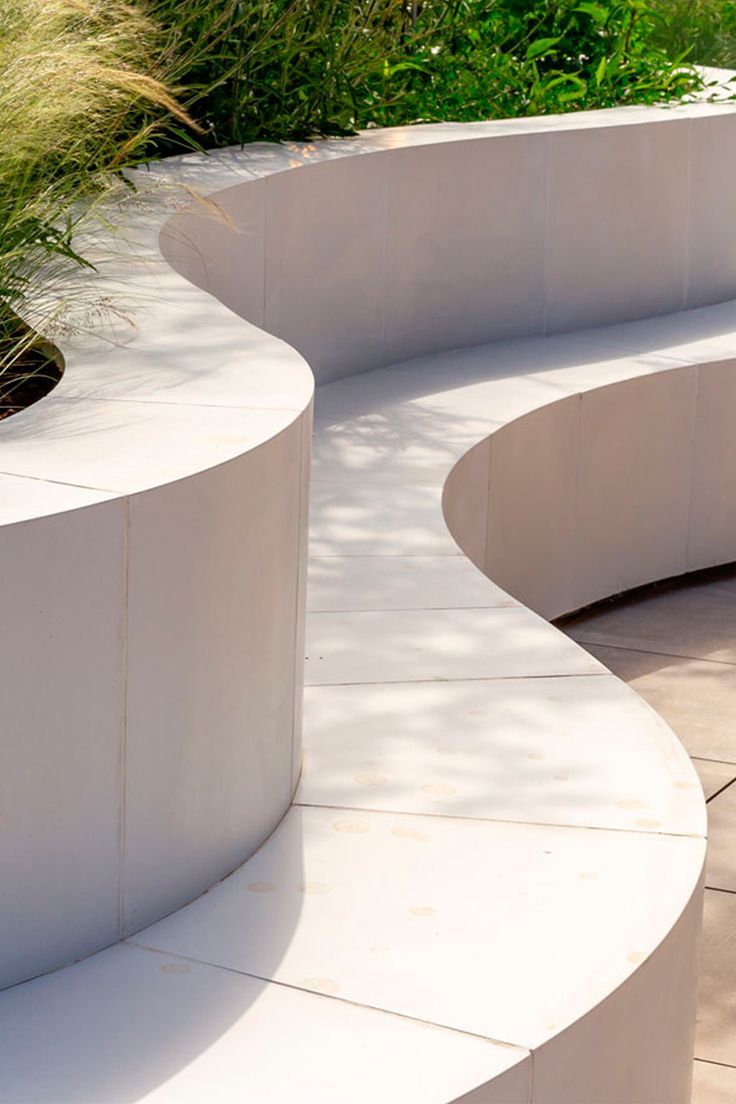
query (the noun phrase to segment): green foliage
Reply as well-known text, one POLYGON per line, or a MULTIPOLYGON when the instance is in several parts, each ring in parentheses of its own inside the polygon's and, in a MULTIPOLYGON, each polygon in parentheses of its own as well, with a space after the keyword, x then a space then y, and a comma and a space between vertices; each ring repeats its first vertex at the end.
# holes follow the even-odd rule
MULTIPOLYGON (((676 99, 700 84, 692 68, 681 64, 673 19, 665 42, 663 12, 670 3, 684 12, 687 0, 659 0, 653 14, 643 0, 0 0, 0 393, 35 339, 27 331, 20 336, 16 314, 28 287, 65 288, 70 274, 88 264, 78 251, 80 223, 111 190, 125 191, 117 171, 123 166, 193 145, 192 121, 168 89, 176 87, 201 125, 203 145, 349 134, 364 126, 505 117, 676 99)), ((719 9, 718 35, 732 17, 736 1, 710 0, 719 9)))
POLYGON ((657 17, 654 29, 654 42, 672 56, 679 56, 686 52, 689 59, 698 64, 729 68, 736 68, 736 2, 732 0, 655 0, 654 9, 657 17))
POLYGON ((158 126, 156 120, 170 114, 185 118, 162 81, 162 44, 157 27, 141 11, 120 0, 1 0, 0 15, 0 389, 16 371, 20 356, 27 358, 32 335, 20 332, 14 312, 30 285, 39 294, 39 282, 48 287, 85 263, 74 247, 74 233, 96 199, 115 186, 117 168, 147 154, 158 126))
POLYGON ((415 82, 410 93, 416 112, 430 119, 453 117, 460 120, 542 114, 631 103, 654 103, 680 97, 700 83, 692 70, 672 62, 651 40, 652 15, 640 0, 623 0, 613 3, 542 0, 533 5, 519 0, 500 0, 490 4, 469 3, 465 7, 465 19, 454 20, 453 33, 448 43, 438 43, 425 81, 415 82))
POLYGON ((181 58, 175 80, 192 91, 191 109, 209 133, 209 144, 218 145, 268 138, 350 133, 373 105, 384 99, 387 69, 396 62, 411 63, 410 52, 405 46, 411 20, 403 4, 394 0, 187 0, 151 0, 150 14, 166 30, 171 50, 181 58))
POLYGON ((210 144, 349 133, 364 126, 513 116, 674 99, 699 85, 694 71, 677 63, 652 41, 654 17, 641 0, 411 0, 186 0, 150 0, 150 15, 163 27, 170 48, 181 58, 176 80, 193 90, 191 107, 208 132, 210 144))

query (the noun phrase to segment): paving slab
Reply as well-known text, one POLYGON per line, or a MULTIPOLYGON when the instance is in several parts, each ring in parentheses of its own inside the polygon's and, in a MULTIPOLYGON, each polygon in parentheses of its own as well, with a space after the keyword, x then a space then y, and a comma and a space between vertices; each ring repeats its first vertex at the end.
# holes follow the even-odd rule
POLYGON ((457 460, 487 434, 489 428, 486 424, 449 427, 437 416, 414 407, 411 411, 373 413, 327 426, 317 426, 312 455, 312 469, 315 480, 328 480, 350 483, 405 485, 414 482, 442 487, 449 471, 457 460))
POLYGON ((643 651, 732 663, 736 663, 736 595, 724 590, 713 592, 705 582, 691 587, 649 591, 624 600, 613 606, 602 606, 576 623, 570 623, 565 630, 575 639, 599 644, 633 648, 643 651))
POLYGON ((304 706, 304 768, 296 800, 305 804, 518 821, 697 834, 706 830, 701 795, 686 752, 675 743, 667 726, 635 693, 612 676, 575 677, 307 687, 304 706))
POLYGON ((680 360, 703 362, 733 359, 736 354, 736 306, 732 300, 712 307, 682 311, 676 314, 649 318, 639 321, 603 326, 587 330, 577 330, 575 337, 584 342, 597 344, 609 349, 628 350, 638 354, 651 353, 680 360))
POLYGON ((352 613, 312 613, 307 620, 305 686, 345 683, 362 683, 562 675, 597 675, 606 672, 599 662, 531 611, 520 606, 515 608, 436 610, 364 611, 352 613))
POLYGON ((418 609, 489 608, 507 606, 518 606, 518 602, 481 573, 463 556, 359 556, 312 557, 309 562, 307 609, 311 612, 418 609))
POLYGON ((655 709, 673 729, 690 754, 699 758, 736 763, 736 728, 732 720, 736 714, 736 668, 730 665, 649 653, 644 651, 599 645, 585 644, 586 651, 597 657, 607 668, 625 681, 655 709))
POLYGON ((736 1068, 697 1060, 694 1064, 693 1095, 690 1104, 733 1104, 736 1099, 736 1068))
POLYGON ((736 671, 731 663, 736 637, 736 580, 726 570, 711 577, 696 577, 690 586, 636 595, 581 616, 568 626, 575 639, 597 641, 583 645, 658 711, 694 756, 693 762, 708 800, 708 846, 704 924, 702 941, 696 1052, 694 1076, 693 1104, 732 1104, 736 1099, 736 793, 736 732, 732 721, 736 711, 736 671))
POLYGON ((447 1104, 499 1075, 499 1081, 480 1090, 483 1104, 527 1104, 530 1062, 523 1050, 502 1047, 482 1039, 266 982, 229 971, 127 945, 120 945, 74 966, 0 994, 0 1101, 4 1104, 132 1104, 145 1101, 151 1104, 233 1104, 298 1099, 306 1104, 345 1104, 345 1085, 349 1085, 350 1104, 375 1104, 379 1101, 401 1100, 403 1104, 447 1104))
POLYGON ((693 758, 692 762, 702 785, 706 801, 710 801, 736 778, 736 764, 725 763, 708 760, 693 758))
POLYGON ((714 890, 706 890, 702 936, 695 1052, 696 1058, 736 1066, 736 956, 736 894, 714 890))
POLYGON ((315 556, 378 555, 461 555, 460 549, 448 531, 442 515, 442 488, 437 486, 383 487, 350 486, 337 482, 314 482, 311 489, 310 504, 310 554, 315 556))
POLYGON ((157 949, 526 1047, 539 1045, 576 1020, 621 984, 670 930, 672 915, 681 913, 697 879, 704 852, 704 840, 642 832, 604 831, 353 811, 293 807, 277 831, 246 866, 192 904, 133 939, 157 949))
POLYGON ((736 892, 736 788, 732 785, 712 799, 708 806, 708 854, 706 870, 706 885, 710 888, 722 889, 736 892))
POLYGON ((193 472, 235 459, 280 433, 295 421, 298 411, 286 409, 278 410, 155 402, 105 401, 61 398, 52 393, 34 408, 33 432, 29 432, 23 412, 3 425, 1 469, 9 474, 45 480, 51 467, 58 482, 124 493, 140 492, 188 476, 193 472))

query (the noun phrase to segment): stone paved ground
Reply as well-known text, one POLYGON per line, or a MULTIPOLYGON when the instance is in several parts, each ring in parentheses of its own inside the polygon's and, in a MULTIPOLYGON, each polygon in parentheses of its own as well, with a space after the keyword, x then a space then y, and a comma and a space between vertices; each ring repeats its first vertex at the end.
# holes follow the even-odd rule
POLYGON ((731 568, 691 576, 688 582, 652 588, 605 604, 564 624, 563 628, 631 686, 667 720, 691 754, 708 799, 709 843, 696 1048, 693 1104, 736 1104, 736 784, 736 569, 731 568))

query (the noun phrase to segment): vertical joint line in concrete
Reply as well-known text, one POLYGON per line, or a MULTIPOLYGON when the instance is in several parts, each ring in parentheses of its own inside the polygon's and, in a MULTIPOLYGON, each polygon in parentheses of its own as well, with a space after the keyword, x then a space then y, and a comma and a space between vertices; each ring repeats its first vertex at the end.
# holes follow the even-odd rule
POLYGON ((552 140, 549 133, 546 137, 546 159, 544 179, 544 224, 542 250, 542 334, 546 336, 548 332, 548 261, 550 234, 551 211, 552 159, 552 140))
POLYGON ((483 562, 482 569, 483 573, 487 578, 492 579, 492 577, 489 573, 489 552, 491 521, 491 490, 493 455, 493 444, 494 432, 487 437, 488 443, 487 472, 485 495, 485 529, 483 551, 483 562))
POLYGON ((300 618, 302 611, 300 607, 300 595, 304 589, 305 607, 304 615, 306 619, 306 602, 307 568, 309 555, 308 534, 310 486, 309 478, 305 480, 305 471, 311 456, 311 428, 312 420, 310 413, 314 400, 300 418, 299 449, 299 468, 297 474, 299 481, 298 531, 297 536, 298 555, 295 594, 294 652, 292 709, 291 716, 291 751, 289 767, 289 785, 290 803, 293 799, 301 776, 301 765, 294 783, 294 761, 297 737, 297 723, 299 716, 304 714, 297 707, 299 696, 304 694, 304 656, 299 654, 300 650, 300 618), (306 533, 306 557, 301 556, 302 533, 306 533))
POLYGON ((385 167, 381 199, 382 239, 381 255, 382 279, 380 293, 380 330, 379 343, 380 355, 379 362, 380 366, 385 366, 390 360, 387 350, 387 314, 389 302, 391 295, 396 295, 396 288, 392 281, 393 273, 390 263, 390 250, 389 243, 391 227, 390 222, 390 187, 391 177, 390 158, 383 157, 381 162, 385 167))
POLYGON ((127 795, 127 740, 128 718, 128 647, 129 625, 129 554, 130 532, 130 496, 125 496, 124 501, 123 565, 123 596, 121 678, 122 710, 118 773, 119 798, 118 825, 119 838, 118 855, 119 866, 118 879, 118 932, 121 939, 125 933, 125 902, 127 795))
POLYGON ((694 131, 694 120, 691 116, 687 121, 687 167, 685 188, 686 192, 685 233, 685 246, 683 296, 682 309, 686 311, 690 306, 691 280, 691 263, 692 213, 693 157, 694 131))
POLYGON ((689 482, 686 521, 685 546, 685 562, 684 569, 686 573, 690 568, 693 521, 694 483, 696 459, 698 410, 702 365, 695 365, 693 369, 694 391, 692 406, 692 415, 688 445, 689 457, 689 482))

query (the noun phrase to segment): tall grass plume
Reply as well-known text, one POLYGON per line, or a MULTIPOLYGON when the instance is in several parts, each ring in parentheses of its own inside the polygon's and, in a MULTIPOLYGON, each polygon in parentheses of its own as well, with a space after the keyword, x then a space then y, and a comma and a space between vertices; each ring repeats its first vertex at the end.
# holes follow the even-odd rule
MULTIPOLYGON (((21 364, 30 362, 28 350, 37 343, 33 333, 19 326, 17 317, 31 291, 49 315, 63 310, 62 299, 43 295, 44 282, 51 289, 62 286, 64 274, 89 263, 75 249, 76 232, 101 198, 126 187, 117 170, 146 156, 164 119, 190 123, 167 83, 167 58, 158 29, 142 7, 119 0, 2 0, 0 7, 0 395, 22 384, 21 364)), ((40 329, 48 319, 36 316, 33 323, 40 329)))

